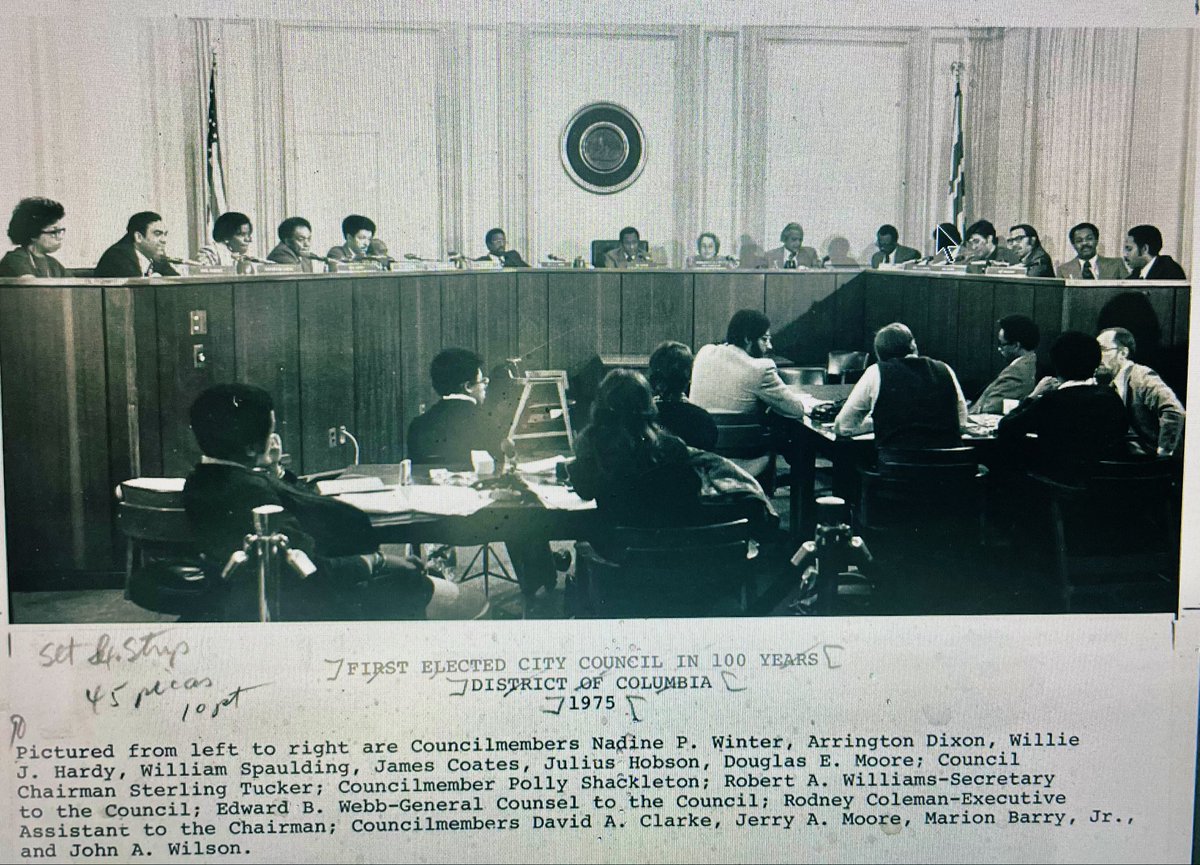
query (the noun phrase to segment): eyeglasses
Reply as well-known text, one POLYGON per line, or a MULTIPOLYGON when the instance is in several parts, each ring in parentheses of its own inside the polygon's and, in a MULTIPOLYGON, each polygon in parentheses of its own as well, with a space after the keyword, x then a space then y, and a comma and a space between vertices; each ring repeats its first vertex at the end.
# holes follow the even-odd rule
POLYGON ((1019 344, 1015 342, 999 342, 997 346, 997 351, 1002 352, 1007 348, 1015 347, 1019 344))
POLYGON ((1023 240, 1029 239, 1031 237, 1028 235, 1019 235, 1021 236, 1011 237, 1007 238, 1007 245, 1017 245, 1023 240))
POLYGON ((59 227, 54 229, 47 229, 40 232, 41 234, 56 237, 62 237, 67 231, 66 227, 59 227))

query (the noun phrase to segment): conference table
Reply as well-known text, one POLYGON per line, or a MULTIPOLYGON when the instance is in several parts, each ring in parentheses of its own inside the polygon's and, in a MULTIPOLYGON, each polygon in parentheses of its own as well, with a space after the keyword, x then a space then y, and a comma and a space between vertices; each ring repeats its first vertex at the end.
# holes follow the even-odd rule
MULTIPOLYGON (((816 482, 818 458, 823 457, 831 462, 832 494, 844 499, 853 507, 858 489, 858 467, 870 464, 874 451, 874 433, 867 433, 850 438, 836 435, 832 422, 817 422, 807 415, 801 419, 793 419, 789 426, 794 435, 796 462, 791 468, 789 531, 793 540, 802 541, 812 538, 816 525, 816 482)), ((998 415, 972 415, 963 434, 963 444, 985 448, 995 443, 998 415)), ((846 399, 853 386, 846 384, 828 385, 794 385, 794 389, 819 400, 832 402, 846 399)))

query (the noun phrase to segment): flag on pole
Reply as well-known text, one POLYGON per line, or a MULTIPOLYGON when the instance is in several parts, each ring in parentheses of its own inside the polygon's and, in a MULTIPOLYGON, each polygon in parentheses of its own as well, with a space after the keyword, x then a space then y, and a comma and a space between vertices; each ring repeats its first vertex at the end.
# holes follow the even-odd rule
POLYGON ((216 98, 216 83, 217 67, 216 52, 213 51, 208 96, 207 134, 206 143, 206 172, 207 184, 206 207, 206 225, 211 227, 216 218, 227 210, 223 162, 221 154, 221 144, 218 129, 216 98))
POLYGON ((951 66, 955 76, 955 85, 953 123, 953 137, 951 161, 951 173, 949 186, 950 204, 950 221, 957 227, 960 237, 965 229, 964 222, 965 179, 963 170, 964 152, 962 110, 962 94, 960 80, 962 64, 956 63, 951 66))

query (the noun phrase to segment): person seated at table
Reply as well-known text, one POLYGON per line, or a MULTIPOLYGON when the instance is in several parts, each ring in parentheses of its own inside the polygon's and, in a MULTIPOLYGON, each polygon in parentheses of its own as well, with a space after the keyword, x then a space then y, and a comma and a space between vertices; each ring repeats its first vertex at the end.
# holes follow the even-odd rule
POLYGON ((313 259, 318 257, 311 253, 312 228, 310 222, 302 217, 289 217, 281 222, 278 228, 279 243, 268 254, 267 259, 272 262, 284 264, 298 265, 303 273, 313 273, 313 259))
POLYGON ((780 240, 783 245, 767 252, 765 258, 765 268, 772 269, 820 268, 821 264, 815 248, 803 246, 804 234, 803 228, 797 221, 786 225, 781 232, 780 240))
POLYGON ((332 247, 326 255, 327 259, 338 261, 350 261, 359 260, 367 257, 369 253, 369 248, 376 229, 375 223, 367 217, 357 214, 350 214, 342 221, 341 228, 344 240, 342 245, 332 247))
POLYGON ((1128 414, 1115 390, 1108 386, 1097 384, 1094 374, 1101 361, 1101 348, 1095 339, 1080 331, 1066 331, 1053 342, 1049 352, 1054 376, 1043 379, 1028 398, 1000 420, 996 437, 1012 450, 1018 443, 1034 447, 1029 467, 1053 477, 1069 479, 1085 472, 1089 465, 1100 459, 1118 457, 1129 425, 1128 414), (1037 434, 1036 442, 1023 441, 1028 433, 1037 434))
POLYGON ((1135 226, 1128 230, 1123 247, 1123 258, 1130 271, 1127 279, 1132 280, 1187 280, 1185 271, 1171 256, 1162 254, 1163 240, 1160 230, 1154 225, 1144 224, 1135 226))
POLYGON ((99 278, 129 278, 179 275, 166 258, 166 246, 168 231, 159 214, 151 211, 142 211, 131 216, 127 223, 126 234, 103 253, 95 269, 95 276, 99 278))
POLYGON ((921 255, 916 249, 898 244, 899 233, 895 226, 888 224, 883 224, 877 231, 876 238, 877 252, 871 256, 870 267, 877 269, 882 264, 897 264, 920 259, 921 255))
POLYGON ((770 331, 770 320, 760 311, 753 309, 741 309, 730 318, 724 343, 706 345, 700 348, 693 363, 690 400, 710 412, 739 413, 756 413, 767 407, 786 417, 798 418, 804 415, 804 406, 798 391, 789 388, 780 377, 775 361, 766 356, 773 348, 770 331))
POLYGON ((640 233, 636 227, 626 226, 619 233, 619 246, 606 252, 603 261, 603 267, 608 268, 628 268, 640 263, 650 264, 652 260, 648 253, 641 249, 640 233))
POLYGON ((1012 262, 1004 247, 998 244, 996 230, 993 224, 987 220, 978 220, 967 228, 964 233, 965 242, 959 251, 959 260, 969 262, 994 262, 1007 264, 1012 262))
POLYGON ((943 362, 920 356, 911 329, 896 321, 880 329, 874 337, 874 350, 878 363, 868 367, 854 387, 834 421, 834 432, 840 436, 854 436, 874 430, 876 448, 951 448, 961 445, 961 432, 967 424, 967 408, 959 383, 952 369, 943 362))
POLYGON ((1006 242, 1009 256, 1013 263, 1026 267, 1026 275, 1030 277, 1054 277, 1053 263, 1049 255, 1042 246, 1037 231, 1029 224, 1019 224, 1011 227, 1006 242))
POLYGON ((1035 322, 1027 316, 1016 314, 1003 317, 998 323, 997 350, 1008 364, 969 407, 969 414, 1003 414, 1005 400, 1022 400, 1032 392, 1037 382, 1037 358, 1036 349, 1040 341, 1040 332, 1035 322))
POLYGON ((253 228, 250 218, 243 213, 231 211, 222 214, 215 220, 212 231, 213 244, 202 246, 197 253, 197 259, 207 266, 220 267, 235 265, 245 259, 251 259, 250 250, 253 240, 253 228))
POLYGON ((476 353, 462 348, 446 348, 435 356, 430 367, 431 381, 440 399, 411 421, 408 430, 408 456, 414 463, 463 468, 471 465, 471 450, 480 450, 500 454, 499 440, 483 409, 489 381, 482 371, 483 361, 476 353))
MULTIPOLYGON (((426 575, 420 559, 387 555, 379 551, 367 514, 338 500, 317 495, 280 467, 281 444, 276 434, 272 397, 259 387, 237 383, 212 386, 197 397, 190 408, 190 426, 203 455, 184 485, 184 507, 212 573, 220 573, 233 552, 242 550, 244 536, 253 530, 252 511, 257 506, 277 505, 284 511, 271 519, 271 529, 287 536, 290 548, 305 553, 317 570, 305 579, 281 562, 280 613, 286 620, 316 620, 422 618, 436 587, 440 597, 457 595, 456 587, 426 575)), ((228 622, 259 619, 256 567, 243 564, 218 588, 220 617, 228 622)))
POLYGON ((1128 410, 1130 430, 1128 445, 1132 454, 1165 457, 1174 456, 1182 446, 1185 421, 1184 407, 1174 392, 1150 366, 1132 362, 1137 349, 1135 337, 1127 328, 1115 327, 1103 330, 1096 338, 1101 354, 1100 365, 1111 379, 1111 385, 1128 410))
POLYGON ((13 210, 7 230, 8 237, 17 247, 4 255, 0 262, 0 277, 61 278, 69 276, 67 270, 51 253, 57 252, 62 246, 66 228, 60 224, 65 215, 65 209, 60 203, 41 197, 21 199, 13 210))
POLYGON ((731 256, 719 256, 720 246, 719 238, 713 232, 705 231, 698 236, 696 243, 697 254, 690 256, 685 261, 685 268, 692 268, 698 263, 718 264, 731 267, 736 265, 736 260, 731 256))
POLYGON ((1104 279, 1121 280, 1127 277, 1128 271, 1121 257, 1105 257, 1097 254, 1099 239, 1099 228, 1090 222, 1082 222, 1072 227, 1069 232, 1069 241, 1077 253, 1076 257, 1061 264, 1055 272, 1059 279, 1087 279, 1091 280, 1104 279))
POLYGON ((501 268, 524 267, 530 266, 523 259, 518 251, 507 249, 507 243, 505 231, 497 227, 489 230, 485 236, 485 245, 488 251, 485 255, 478 257, 475 261, 495 261, 501 268))
POLYGON ((714 421, 707 411, 689 400, 688 395, 691 381, 693 358, 691 350, 681 342, 664 341, 650 354, 648 377, 654 396, 660 426, 692 447, 710 451, 716 445, 718 432, 714 421))

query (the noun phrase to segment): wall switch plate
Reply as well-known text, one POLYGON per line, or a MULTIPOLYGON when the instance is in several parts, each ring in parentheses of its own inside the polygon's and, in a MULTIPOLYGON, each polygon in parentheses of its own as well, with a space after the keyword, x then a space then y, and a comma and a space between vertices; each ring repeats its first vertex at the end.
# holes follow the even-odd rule
POLYGON ((190 335, 205 335, 207 332, 207 314, 205 310, 193 310, 189 312, 189 329, 190 335))
POLYGON ((207 356, 205 348, 203 344, 193 344, 192 350, 194 368, 199 369, 205 368, 207 363, 207 356))

